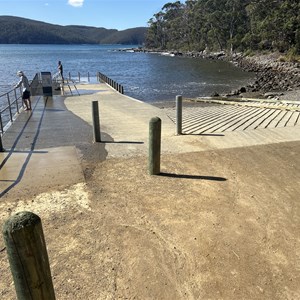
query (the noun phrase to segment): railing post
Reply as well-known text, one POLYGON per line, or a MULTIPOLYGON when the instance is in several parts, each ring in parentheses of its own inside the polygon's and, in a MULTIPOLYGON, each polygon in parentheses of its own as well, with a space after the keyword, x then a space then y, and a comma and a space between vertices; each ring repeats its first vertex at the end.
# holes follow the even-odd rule
POLYGON ((8 219, 3 227, 3 234, 16 291, 17 297, 20 300, 37 300, 41 299, 46 300, 55 300, 55 294, 51 277, 51 274, 41 220, 38 216, 31 212, 19 212, 8 219))
POLYGON ((11 122, 13 122, 13 118, 12 114, 10 101, 9 94, 8 92, 7 95, 8 105, 9 109, 10 117, 11 122))
POLYGON ((17 113, 19 113, 19 108, 17 96, 16 91, 16 89, 14 89, 15 102, 16 102, 17 113))
POLYGON ((98 101, 92 101, 92 111, 93 123, 94 141, 97 142, 101 142, 101 138, 100 123, 99 112, 98 101))
POLYGON ((78 80, 80 83, 80 72, 78 72, 78 80))
MULTIPOLYGON (((0 132, 0 152, 4 152, 3 144, 2 141, 2 135, 0 132)), ((1 129, 1 131, 2 131, 2 130, 1 129)))
POLYGON ((4 131, 2 118, 1 111, 0 114, 0 128, 2 134, 4 131))
POLYGON ((71 73, 70 72, 68 73, 69 79, 70 81, 71 79, 71 73))
POLYGON ((177 135, 181 135, 182 133, 182 97, 183 96, 180 95, 176 96, 176 133, 177 135))
POLYGON ((149 155, 148 159, 149 173, 151 175, 156 175, 160 173, 160 163, 161 141, 161 120, 159 117, 155 117, 150 120, 149 125, 149 155))

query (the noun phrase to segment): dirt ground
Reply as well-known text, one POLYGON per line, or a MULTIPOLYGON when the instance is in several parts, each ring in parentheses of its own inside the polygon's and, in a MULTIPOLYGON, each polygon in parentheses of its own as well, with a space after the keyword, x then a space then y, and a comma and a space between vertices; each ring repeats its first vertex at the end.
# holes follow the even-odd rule
MULTIPOLYGON (((161 157, 161 175, 149 176, 147 169, 147 157, 141 156, 109 159, 98 163, 83 160, 82 165, 86 181, 70 186, 61 185, 57 190, 37 190, 33 184, 24 192, 17 187, 1 199, 0 226, 13 213, 22 210, 30 210, 38 214, 42 219, 55 291, 57 299, 227 299, 300 299, 300 180, 300 141, 271 145, 181 154, 166 154, 161 157)), ((16 298, 4 243, 0 238, 0 298, 7 300, 16 298)))

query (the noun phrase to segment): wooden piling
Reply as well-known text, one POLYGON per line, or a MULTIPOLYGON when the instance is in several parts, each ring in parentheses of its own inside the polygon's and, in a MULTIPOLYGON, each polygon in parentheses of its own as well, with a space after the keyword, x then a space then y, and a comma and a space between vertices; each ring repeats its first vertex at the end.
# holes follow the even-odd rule
POLYGON ((180 95, 176 96, 176 133, 177 135, 181 135, 182 133, 182 97, 183 96, 180 95))
POLYGON ((149 174, 152 175, 156 175, 160 173, 160 164, 161 142, 161 120, 159 117, 155 117, 150 120, 149 125, 149 156, 148 160, 149 174))
POLYGON ((100 123, 99 110, 98 101, 92 101, 92 113, 93 123, 94 141, 97 142, 101 142, 101 138, 100 123))
POLYGON ((18 300, 55 300, 55 295, 51 277, 51 273, 42 226, 41 220, 38 216, 31 212, 19 212, 7 220, 3 228, 3 234, 15 287, 18 300))

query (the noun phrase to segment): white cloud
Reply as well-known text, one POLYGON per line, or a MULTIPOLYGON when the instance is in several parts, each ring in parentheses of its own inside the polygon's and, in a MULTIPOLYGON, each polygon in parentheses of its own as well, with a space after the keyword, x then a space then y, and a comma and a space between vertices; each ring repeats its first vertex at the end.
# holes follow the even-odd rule
POLYGON ((68 0, 68 4, 74 7, 82 7, 84 2, 84 0, 68 0))

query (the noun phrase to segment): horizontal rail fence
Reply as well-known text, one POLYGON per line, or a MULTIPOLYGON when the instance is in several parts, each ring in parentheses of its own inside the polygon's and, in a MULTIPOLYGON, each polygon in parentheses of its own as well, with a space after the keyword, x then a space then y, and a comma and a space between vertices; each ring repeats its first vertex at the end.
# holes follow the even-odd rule
POLYGON ((0 96, 0 133, 3 134, 7 126, 12 123, 20 112, 20 108, 22 107, 22 92, 21 88, 15 88, 1 95, 0 96))
POLYGON ((68 78, 63 78, 66 79, 72 82, 77 81, 77 82, 81 82, 82 78, 87 78, 87 81, 90 82, 90 79, 91 77, 89 72, 87 72, 87 76, 85 77, 86 76, 81 76, 83 75, 79 72, 77 72, 76 76, 71 75, 71 72, 68 73, 68 78))
POLYGON ((101 80, 109 85, 117 91, 122 94, 124 94, 124 90, 123 86, 110 78, 103 74, 99 72, 98 71, 97 76, 99 83, 101 80))

